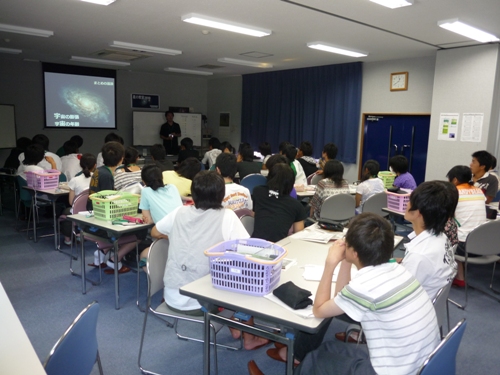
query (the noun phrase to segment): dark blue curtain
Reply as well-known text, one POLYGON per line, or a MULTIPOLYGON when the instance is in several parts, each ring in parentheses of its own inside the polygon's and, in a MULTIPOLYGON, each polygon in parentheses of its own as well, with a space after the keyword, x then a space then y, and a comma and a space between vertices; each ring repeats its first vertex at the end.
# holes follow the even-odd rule
POLYGON ((350 163, 356 163, 357 146, 360 118, 362 79, 362 62, 351 63, 247 75, 243 75, 242 114, 242 142, 249 142, 257 150, 260 143, 266 141, 272 145, 273 152, 277 152, 279 143, 286 140, 298 147, 302 141, 308 140, 312 143, 315 157, 320 157, 324 144, 334 142, 339 148, 337 159, 350 163))

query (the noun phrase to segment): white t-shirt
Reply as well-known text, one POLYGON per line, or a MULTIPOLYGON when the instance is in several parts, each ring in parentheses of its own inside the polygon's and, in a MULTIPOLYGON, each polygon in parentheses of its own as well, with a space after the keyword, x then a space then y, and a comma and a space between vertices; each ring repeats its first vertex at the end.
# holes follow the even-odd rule
POLYGON ((45 169, 37 165, 28 165, 28 166, 21 163, 18 168, 17 173, 17 174, 25 180, 27 179, 26 176, 25 172, 42 171, 45 169))
POLYGON ((81 154, 79 154, 73 153, 75 154, 71 154, 61 157, 62 166, 61 171, 61 172, 66 175, 67 181, 70 181, 75 175, 79 173, 82 169, 80 166, 80 162, 81 154))
MULTIPOLYGON (((45 151, 45 155, 53 158, 55 162, 57 170, 61 171, 62 167, 62 165, 61 158, 57 155, 49 151, 45 151)), ((52 169, 52 167, 50 163, 45 160, 45 158, 38 164, 42 169, 47 170, 52 169)), ((24 153, 21 153, 18 158, 20 162, 21 165, 25 158, 25 157, 24 153)))
POLYGON ((98 168, 104 165, 102 154, 102 152, 99 152, 99 153, 96 160, 96 168, 98 168))
POLYGON ((457 186, 459 197, 458 203, 455 212, 455 218, 460 225, 458 227, 458 240, 461 242, 465 242, 469 233, 477 227, 487 221, 486 216, 485 196, 480 188, 473 187, 468 184, 462 184, 457 186))
POLYGON ((307 185, 307 177, 302 166, 298 160, 294 160, 293 163, 297 173, 295 177, 295 183, 293 184, 300 185, 307 185))
POLYGON ((452 281, 457 271, 457 265, 454 258, 453 248, 446 235, 442 233, 436 236, 425 230, 417 236, 413 231, 408 237, 412 240, 405 245, 406 251, 403 259, 402 264, 419 282, 426 292, 431 300, 435 297, 440 288, 452 281))
POLYGON ((234 183, 226 183, 225 188, 225 196, 222 202, 222 206, 229 209, 234 210, 245 208, 252 210, 253 208, 253 204, 250 192, 247 188, 238 184, 234 183))
POLYGON ((85 190, 89 189, 90 181, 91 181, 92 173, 91 174, 87 179, 83 173, 77 177, 73 177, 68 183, 69 188, 74 191, 76 196, 80 194, 85 190))
POLYGON ((415 374, 426 358, 438 344, 440 339, 435 310, 427 295, 416 279, 403 267, 396 263, 385 263, 377 266, 370 266, 360 269, 349 283, 335 298, 335 302, 348 316, 357 321, 361 322, 367 341, 371 364, 377 374, 415 374))
POLYGON ((233 211, 226 209, 211 209, 205 210, 197 209, 193 206, 181 206, 156 223, 156 229, 161 233, 169 236, 169 253, 164 278, 165 287, 164 292, 165 301, 171 306, 180 310, 193 310, 201 308, 197 300, 186 296, 180 295, 179 288, 210 273, 209 260, 204 254, 205 250, 222 241, 249 238, 248 234, 240 220, 233 211))
POLYGON ((203 163, 201 164, 206 164, 208 161, 209 169, 216 162, 216 158, 222 153, 222 151, 218 149, 213 149, 206 152, 201 162, 203 163))
POLYGON ((362 207, 366 200, 370 197, 375 194, 380 193, 385 191, 384 182, 379 178, 371 178, 359 184, 356 189, 356 193, 361 195, 361 199, 360 208, 362 207))

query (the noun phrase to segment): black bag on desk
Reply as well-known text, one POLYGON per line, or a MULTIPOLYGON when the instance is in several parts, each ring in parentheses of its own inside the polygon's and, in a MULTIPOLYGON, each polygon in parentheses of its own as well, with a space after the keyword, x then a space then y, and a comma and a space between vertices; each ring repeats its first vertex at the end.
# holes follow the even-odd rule
POLYGON ((281 285, 273 291, 273 294, 279 299, 287 305, 294 309, 302 309, 310 305, 314 302, 309 298, 312 294, 307 290, 298 287, 292 282, 290 281, 281 285))

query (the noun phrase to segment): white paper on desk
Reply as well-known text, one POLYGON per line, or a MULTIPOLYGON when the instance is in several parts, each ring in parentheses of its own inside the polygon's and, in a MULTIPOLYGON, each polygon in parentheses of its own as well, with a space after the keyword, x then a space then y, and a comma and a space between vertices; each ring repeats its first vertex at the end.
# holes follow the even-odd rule
MULTIPOLYGON (((264 297, 275 303, 288 310, 303 318, 312 318, 314 317, 313 313, 313 309, 312 305, 310 305, 303 309, 299 309, 297 310, 293 309, 284 303, 279 299, 271 293, 264 295, 264 297)), ((308 297, 314 300, 314 295, 308 297)))
POLYGON ((77 213, 80 215, 87 216, 92 215, 92 212, 88 211, 81 211, 77 213))
POLYGON ((303 240, 307 241, 323 243, 325 244, 334 239, 339 239, 344 236, 344 232, 335 232, 324 230, 319 227, 317 223, 316 223, 308 227, 301 231, 293 234, 291 238, 303 240))
MULTIPOLYGON (((304 266, 304 270, 303 277, 305 280, 312 281, 320 281, 324 271, 324 266, 308 264, 304 266)), ((339 273, 340 267, 340 262, 335 269, 332 278, 332 282, 336 282, 339 273)), ((357 273, 357 269, 353 266, 351 269, 351 280, 355 275, 357 273)))

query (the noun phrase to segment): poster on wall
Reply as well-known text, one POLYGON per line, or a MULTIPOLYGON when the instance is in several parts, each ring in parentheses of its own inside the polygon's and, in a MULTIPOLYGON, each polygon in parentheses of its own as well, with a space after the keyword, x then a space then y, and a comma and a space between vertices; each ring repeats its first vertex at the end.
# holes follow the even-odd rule
POLYGON ((229 140, 230 130, 230 113, 220 113, 219 132, 218 134, 221 141, 227 141, 229 140))
POLYGON ((159 95, 141 94, 131 94, 132 106, 132 108, 153 109, 159 109, 160 105, 160 100, 159 95))
POLYGON ((447 141, 456 141, 458 128, 459 117, 459 113, 440 113, 439 125, 438 140, 447 141))
POLYGON ((484 113, 463 113, 463 120, 461 138, 461 142, 481 142, 484 113))

